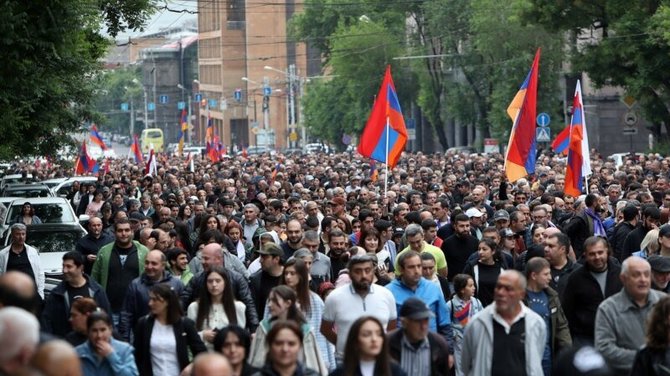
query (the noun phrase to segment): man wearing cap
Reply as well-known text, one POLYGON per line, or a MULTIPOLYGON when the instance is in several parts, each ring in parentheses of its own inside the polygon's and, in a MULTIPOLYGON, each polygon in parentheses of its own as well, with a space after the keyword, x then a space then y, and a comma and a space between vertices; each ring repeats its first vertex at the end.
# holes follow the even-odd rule
POLYGON ((665 293, 670 293, 670 258, 658 255, 651 255, 647 260, 651 267, 651 288, 658 291, 661 291, 665 293))
POLYGON ((491 375, 543 375, 542 360, 546 342, 547 330, 544 320, 536 313, 522 303, 526 289, 526 278, 516 270, 505 270, 499 275, 494 294, 494 302, 470 319, 465 329, 462 347, 461 365, 462 375, 486 376, 491 375))
POLYGON ((616 375, 629 375, 632 368, 637 351, 646 344, 646 322, 653 308, 660 299, 667 296, 663 293, 651 289, 651 268, 647 261, 638 257, 630 257, 622 263, 620 278, 624 289, 604 300, 598 307, 595 322, 595 347, 604 357, 616 375))
POLYGON ((85 257, 84 271, 87 275, 91 274, 92 267, 97 257, 98 252, 101 247, 114 241, 114 237, 103 231, 103 227, 102 220, 96 216, 89 219, 88 226, 88 234, 78 240, 75 249, 85 257))
POLYGON ((441 336, 429 330, 429 322, 434 316, 431 310, 420 298, 410 297, 400 306, 399 315, 402 327, 387 334, 390 356, 398 362, 407 375, 416 375, 447 376, 451 367, 452 356, 447 357, 443 355, 450 353, 450 349, 445 339, 441 336))
POLYGON ((271 289, 279 285, 283 271, 284 258, 285 254, 283 250, 274 243, 268 243, 256 251, 260 256, 261 269, 250 276, 250 287, 256 308, 258 317, 263 317, 267 300, 271 289))
POLYGON ((465 214, 469 217, 471 230, 473 234, 478 240, 482 240, 482 233, 483 219, 484 213, 476 208, 471 208, 466 210, 465 214))
POLYGON ((501 230, 505 228, 509 228, 510 222, 510 217, 509 213, 505 210, 501 209, 501 210, 496 211, 493 217, 493 225, 499 230, 501 230))

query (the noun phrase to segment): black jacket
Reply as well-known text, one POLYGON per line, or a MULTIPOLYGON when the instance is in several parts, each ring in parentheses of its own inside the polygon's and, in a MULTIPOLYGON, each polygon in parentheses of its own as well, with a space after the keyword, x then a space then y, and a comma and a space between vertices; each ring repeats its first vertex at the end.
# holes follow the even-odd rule
MULTIPOLYGON (((302 364, 299 364, 294 373, 293 376, 319 376, 319 372, 312 369, 304 367, 302 364)), ((279 374, 274 370, 270 364, 266 364, 260 369, 253 373, 252 376, 279 376, 279 374)))
POLYGON ((82 238, 77 242, 75 250, 84 255, 85 261, 85 273, 90 275, 92 267, 94 262, 90 262, 85 258, 89 255, 96 255, 101 247, 107 244, 115 241, 115 237, 111 236, 107 233, 103 231, 98 239, 94 238, 92 234, 88 234, 82 238))
POLYGON ((577 259, 581 258, 583 251, 583 246, 586 239, 594 234, 593 220, 583 211, 582 211, 570 218, 564 226, 564 232, 569 238, 577 259))
MULTIPOLYGON (((63 339, 72 329, 69 319, 72 302, 68 300, 66 281, 62 281, 52 290, 50 295, 47 297, 41 317, 42 325, 42 330, 46 331, 63 339)), ((84 275, 88 283, 89 289, 89 295, 95 300, 97 305, 106 312, 111 312, 110 304, 104 289, 95 281, 86 275, 84 275)))
MULTIPOLYGON (((208 351, 205 345, 202 341, 195 327, 195 322, 185 317, 183 317, 173 325, 173 327, 176 343, 176 352, 180 370, 182 370, 190 363, 189 358, 189 349, 194 357, 203 352, 208 351)), ((151 360, 151 351, 150 346, 151 336, 155 320, 154 316, 148 315, 143 317, 139 320, 135 329, 135 335, 133 345, 135 349, 135 359, 140 376, 153 376, 151 360)))
MULTIPOLYGON (((254 334, 259 322, 258 317, 251 292, 247 281, 244 276, 228 268, 226 268, 231 280, 231 283, 236 299, 244 303, 246 307, 245 312, 247 329, 254 334)), ((180 295, 182 306, 186 311, 189 304, 197 299, 201 288, 206 288, 205 273, 201 272, 193 277, 189 282, 180 295)))
POLYGON ((656 350, 646 347, 645 347, 637 352, 630 375, 661 376, 670 376, 670 363, 666 359, 668 350, 656 350))
POLYGON ((611 249, 613 250, 613 256, 623 262, 623 252, 624 244, 625 240, 629 233, 635 229, 635 226, 634 226, 628 222, 621 222, 615 226, 610 242, 611 249))
POLYGON ((619 277, 621 268, 611 257, 608 261, 608 268, 606 278, 605 296, 604 296, 598 283, 591 273, 588 267, 584 266, 574 271, 568 278, 564 293, 563 294, 561 303, 568 321, 573 342, 583 340, 593 343, 595 326, 595 318, 598 306, 608 297, 620 291, 623 287, 619 277))
POLYGON ((642 250, 640 246, 642 241, 650 229, 648 229, 642 225, 638 225, 637 227, 628 233, 623 244, 622 250, 621 261, 632 255, 632 253, 642 250))
MULTIPOLYGON (((428 339, 430 347, 431 357, 430 366, 431 364, 431 372, 430 376, 449 376, 449 367, 448 360, 449 348, 445 339, 441 336, 432 332, 428 332, 428 339)), ((387 338, 389 346, 389 354, 399 365, 401 360, 401 354, 403 333, 402 329, 395 329, 387 334, 387 338)), ((425 376, 429 375, 421 375, 425 376)))

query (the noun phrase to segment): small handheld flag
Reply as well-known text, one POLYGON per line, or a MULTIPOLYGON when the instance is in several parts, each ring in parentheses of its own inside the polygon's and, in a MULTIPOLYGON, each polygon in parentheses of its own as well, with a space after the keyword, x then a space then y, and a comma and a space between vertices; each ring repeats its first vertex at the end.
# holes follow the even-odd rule
POLYGON ((108 148, 104 141, 102 137, 99 133, 96 125, 94 123, 91 127, 90 132, 90 139, 92 143, 100 147, 103 151, 108 149, 108 148))
POLYGON ((588 145, 588 137, 586 129, 581 91, 581 83, 577 81, 573 103, 573 112, 570 125, 570 132, 568 152, 568 157, 565 180, 564 192, 574 197, 581 196, 585 177, 591 174, 590 157, 590 153, 588 145))

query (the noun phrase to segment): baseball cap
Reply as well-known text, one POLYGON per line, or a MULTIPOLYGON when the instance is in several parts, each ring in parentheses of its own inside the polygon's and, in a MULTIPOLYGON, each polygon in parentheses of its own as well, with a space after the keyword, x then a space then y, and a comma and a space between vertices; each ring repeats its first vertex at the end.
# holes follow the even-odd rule
POLYGON ((483 214, 479 209, 473 208, 469 208, 465 213, 469 218, 476 217, 478 218, 483 216, 483 214))
POLYGON ((494 213, 494 218, 493 216, 494 222, 500 220, 505 220, 509 221, 510 219, 509 213, 505 210, 499 210, 494 213))
POLYGON ((434 316, 433 312, 429 308, 423 301, 418 298, 412 297, 406 299, 400 308, 399 316, 405 318, 413 320, 418 320, 430 318, 434 316))
POLYGON ((274 243, 269 242, 271 243, 267 243, 262 247, 256 251, 258 253, 264 255, 278 256, 282 257, 284 256, 284 252, 283 251, 279 246, 274 243))
POLYGON ((661 226, 659 230, 659 237, 666 237, 670 236, 670 225, 668 224, 664 224, 666 225, 661 226))
POLYGON ((670 273, 670 258, 658 255, 652 255, 647 259, 653 271, 661 273, 670 273))

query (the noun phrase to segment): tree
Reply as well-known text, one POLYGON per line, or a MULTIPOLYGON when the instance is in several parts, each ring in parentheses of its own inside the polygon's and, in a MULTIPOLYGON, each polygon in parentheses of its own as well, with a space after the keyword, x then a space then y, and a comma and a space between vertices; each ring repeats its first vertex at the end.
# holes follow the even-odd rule
POLYGON ((627 93, 636 99, 643 111, 645 118, 653 124, 652 131, 657 138, 661 137, 661 125, 670 133, 670 110, 668 106, 670 99, 670 35, 667 28, 670 24, 670 10, 657 1, 623 2, 612 0, 547 2, 540 0, 531 0, 532 5, 524 13, 524 20, 570 36, 574 43, 569 50, 573 72, 586 72, 592 81, 598 86, 610 85, 623 87, 627 93))
POLYGON ((91 106, 96 80, 101 67, 99 62, 110 43, 101 33, 100 26, 103 22, 107 25, 112 36, 127 28, 138 29, 149 16, 151 0, 112 1, 82 0, 40 1, 2 0, 3 21, 0 25, 0 48, 3 52, 0 56, 0 123, 4 126, 3 141, 0 145, 0 158, 7 159, 17 156, 40 155, 56 155, 59 148, 71 141, 70 134, 81 126, 82 122, 94 118, 91 106))
POLYGON ((99 75, 99 82, 94 101, 94 108, 96 112, 102 115, 96 122, 100 125, 104 125, 104 129, 109 130, 114 130, 118 133, 123 134, 128 134, 129 130, 130 112, 120 110, 121 103, 127 103, 134 102, 136 111, 140 106, 139 105, 142 101, 142 88, 140 82, 140 67, 131 67, 106 71, 99 75))

